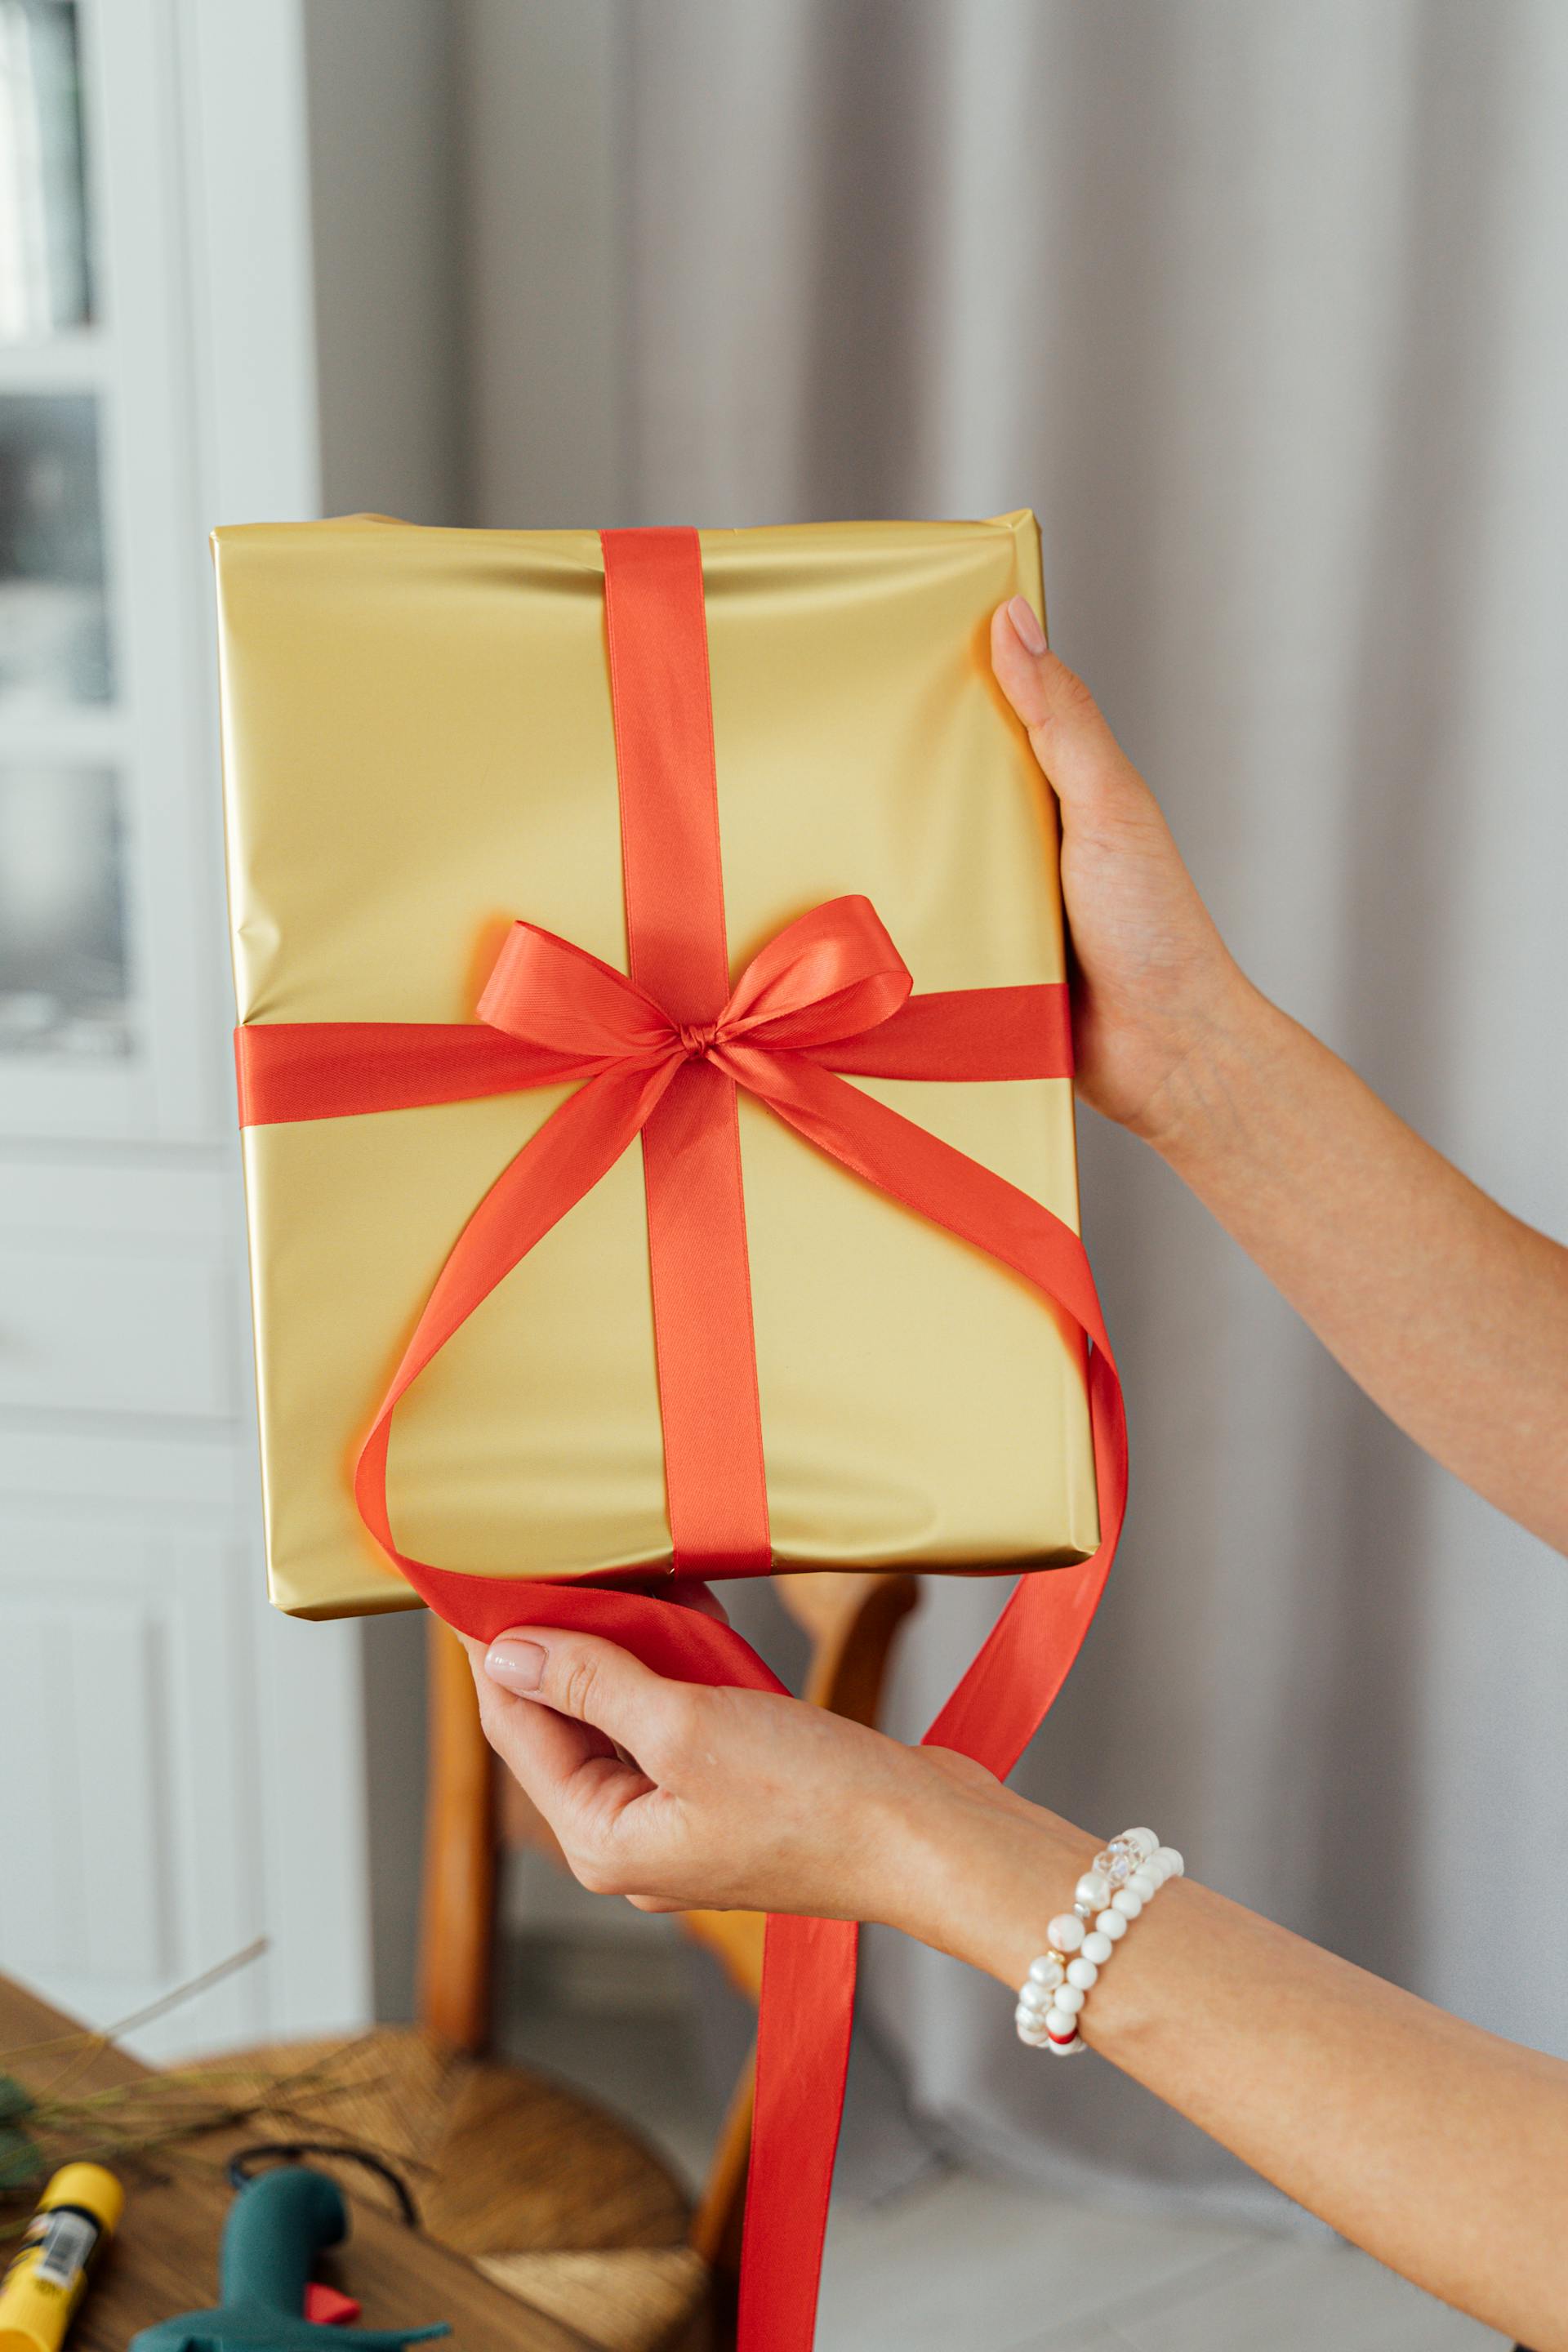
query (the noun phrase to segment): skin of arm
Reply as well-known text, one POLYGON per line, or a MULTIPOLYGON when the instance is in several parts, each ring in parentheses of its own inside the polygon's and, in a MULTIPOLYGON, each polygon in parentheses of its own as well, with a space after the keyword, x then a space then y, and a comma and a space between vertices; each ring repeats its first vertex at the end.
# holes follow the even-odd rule
MULTIPOLYGON (((1546 1539, 1568 1548, 1568 1251, 1506 1213, 1413 1133, 1336 1057, 1254 990, 1226 950, 1156 805, 1080 681, 1051 655, 1029 605, 1016 599, 993 623, 993 666, 1061 806, 1063 885, 1078 971, 1074 1029, 1081 1095, 1161 1151, 1387 1414, 1456 1474, 1546 1539)), ((1480 2032, 1184 1879, 1167 1884, 1108 1962, 1082 2019, 1086 2041, 1347 2237, 1436 2294, 1544 2352, 1568 2352, 1568 2237, 1560 2221, 1568 2163, 1568 2066, 1480 2032)), ((549 1822, 582 1883, 650 1909, 731 1906, 883 1921, 1016 1988, 1100 1841, 1010 1792, 968 1759, 900 1744, 785 1698, 665 1682, 607 1643, 532 1628, 470 1653, 487 1736, 549 1822)))
POLYGON ((1568 1249, 1508 1213, 1415 1134, 1333 1054, 1260 994, 1234 963, 1200 898, 1151 792, 1118 746, 1086 686, 1049 652, 1031 607, 1016 598, 993 621, 993 667, 1060 803, 1063 884, 1076 961, 1075 1032, 1080 1096, 1155 1148, 1288 1298, 1354 1380, 1419 1444, 1500 1508, 1560 1549, 1568 1549, 1568 1249))
MULTIPOLYGON (((1568 2352, 1568 2235, 1562 2228, 1563 2183, 1568 2179, 1568 2065, 1497 2040, 1186 1880, 1170 1881, 1115 1949, 1081 2016, 1084 2040, 1352 2241, 1436 2295, 1544 2352, 1568 2352)), ((901 1744, 788 1698, 665 1681, 602 1640, 531 1629, 470 1650, 488 1737, 548 1822, 579 1879, 648 1909, 734 1906, 882 1921, 1016 1988, 1100 1841, 1016 1796, 966 1758, 901 1744)))

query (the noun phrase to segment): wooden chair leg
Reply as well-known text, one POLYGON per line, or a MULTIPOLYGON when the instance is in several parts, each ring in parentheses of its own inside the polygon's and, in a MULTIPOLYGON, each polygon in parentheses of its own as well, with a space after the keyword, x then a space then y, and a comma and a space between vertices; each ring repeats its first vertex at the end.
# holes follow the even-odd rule
POLYGON ((903 1571, 822 1571, 805 1578, 780 1580, 786 1588, 799 1582, 805 1589, 793 1612, 810 1626, 813 1611, 825 1620, 816 1628, 811 1670, 803 1694, 808 1702, 858 1723, 874 1727, 879 1719, 881 1701, 899 1623, 919 1605, 920 1589, 916 1576, 903 1571), (824 1612, 818 1590, 831 1586, 839 1588, 824 1612))
POLYGON ((428 1771, 422 1903, 418 2006, 421 2023, 442 2042, 475 2054, 485 2047, 490 2032, 496 1888, 496 1785, 492 1755, 483 1733, 468 1657, 455 1635, 433 1613, 428 1619, 428 1771))
POLYGON ((702 2195, 689 2231, 689 2243, 706 2260, 731 2300, 740 2272, 742 2232, 749 2165, 755 2085, 755 2046, 738 2080, 715 2149, 702 2195))

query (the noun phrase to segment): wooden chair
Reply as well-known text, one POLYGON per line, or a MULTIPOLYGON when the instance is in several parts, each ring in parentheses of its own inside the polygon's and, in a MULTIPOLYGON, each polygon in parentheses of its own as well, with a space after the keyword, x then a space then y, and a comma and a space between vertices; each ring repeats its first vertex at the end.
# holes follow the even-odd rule
MULTIPOLYGON (((480 1727, 470 1671, 462 1648, 437 1619, 430 1619, 427 1803, 421 1929, 420 2022, 444 2045, 477 2056, 488 2046, 491 2023, 498 1852, 504 1843, 552 1843, 515 1785, 500 1773, 480 1727)), ((917 1603, 917 1580, 905 1572, 823 1571, 779 1579, 779 1595, 811 1639, 811 1659, 805 1696, 858 1723, 876 1722, 897 1626, 917 1603)), ((737 2085, 690 2231, 690 2244, 724 2283, 737 2273, 752 2120, 752 2065, 750 2060, 737 2085)), ((692 1912, 680 1916, 685 1930, 719 1958, 732 1984, 755 2001, 760 1992, 763 1918, 743 1912, 692 1912)))

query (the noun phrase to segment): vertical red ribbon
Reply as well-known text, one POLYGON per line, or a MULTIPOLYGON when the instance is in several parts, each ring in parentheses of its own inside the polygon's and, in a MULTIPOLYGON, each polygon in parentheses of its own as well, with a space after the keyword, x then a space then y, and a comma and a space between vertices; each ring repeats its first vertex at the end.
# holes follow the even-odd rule
MULTIPOLYGON (((734 1082, 710 1062, 692 1059, 673 1082, 642 1132, 651 1275, 668 1510, 675 1565, 699 1571, 763 1571, 772 1565, 734 1082)), ((683 529, 603 532, 606 625, 618 773, 629 975, 679 1022, 699 1030, 717 1021, 730 992, 704 593, 698 533, 683 529)), ((769 1921, 759 2023, 756 2115, 745 2226, 739 2340, 745 2352, 809 2347, 852 2028, 857 1933, 854 1925, 792 1918, 769 1921)))
MULTIPOLYGON (((730 990, 700 539, 692 530, 672 530, 603 533, 631 976, 679 1022, 699 1031, 717 1020, 730 990)), ((679 1565, 766 1569, 770 1559, 734 1085, 711 1065, 693 1060, 673 1083, 643 1132, 650 1254, 671 1531, 679 1565)), ((756 2105, 741 2285, 740 2352, 808 2352, 852 2031, 858 1944, 857 1924, 779 1916, 769 1919, 758 2037, 756 2105)), ((1089 1623, 1115 1549, 1126 1498, 1126 1444, 1119 1388, 1081 1244, 1042 1211, 1022 1246, 1008 1248, 1003 1232, 974 1235, 1068 1305, 1093 1345, 1089 1379, 1103 1538, 1100 1551, 1080 1568, 1025 1579, 929 1736, 1005 1774, 1057 1695, 1089 1623)), ((875 1178, 919 1209, 964 1231, 940 1183, 910 1194, 886 1165, 875 1178)), ((904 1132, 900 1150, 919 1153, 927 1140, 904 1132)))
MULTIPOLYGON (((668 1499, 675 1568, 700 1575, 765 1572, 771 1555, 734 1081, 708 1061, 692 1058, 673 1081, 643 1131, 650 1265, 668 1499)), ((700 541, 693 530, 605 531, 605 604, 618 776, 630 977, 694 1036, 718 1021, 730 992, 700 541)))

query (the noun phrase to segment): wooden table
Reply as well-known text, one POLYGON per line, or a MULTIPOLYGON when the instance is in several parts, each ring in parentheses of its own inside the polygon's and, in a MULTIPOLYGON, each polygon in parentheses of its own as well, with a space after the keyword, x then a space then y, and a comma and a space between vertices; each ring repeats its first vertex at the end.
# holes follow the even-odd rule
MULTIPOLYGON (((663 2168, 611 2118, 574 2093, 516 2070, 475 2068, 461 2087, 468 2158, 432 2199, 422 2175, 413 2180, 429 2216, 447 2237, 474 2239, 473 2209, 484 2178, 532 2142, 542 2196, 520 2238, 516 2207, 505 2217, 503 2249, 469 2258, 423 2230, 410 2230, 353 2168, 337 2171, 351 2201, 351 2234, 321 2273, 362 2303, 363 2326, 409 2326, 443 2318, 451 2322, 453 2352, 698 2352, 707 2342, 707 2293, 696 2259, 679 2241, 679 2201, 663 2168), (588 2179, 603 2182, 596 2244, 571 2226, 568 2183, 576 2179, 581 2210, 588 2179), (473 2162, 473 2153, 496 2144, 502 2143, 498 2166, 473 2162), (512 2086, 508 2113, 496 2112, 496 2082, 512 2086)), ((152 2322, 216 2301, 218 2242, 231 2197, 221 2173, 181 2169, 172 2177, 127 2178, 128 2200, 120 2234, 100 2267, 69 2339, 67 2352, 123 2352, 130 2336, 152 2322)), ((0 2050, 14 2052, 76 2030, 72 2021, 0 1977, 0 2050)), ((72 2092, 109 2087, 144 2076, 148 2070, 125 2052, 103 2049, 72 2076, 72 2092)), ((202 2154, 220 2159, 233 2147, 284 2134, 253 2123, 201 2137, 202 2154)), ((42 2089, 60 2064, 58 2052, 13 2062, 25 2084, 42 2089)), ((380 2046, 420 2054, 416 2038, 387 2034, 380 2046)), ((321 2137, 354 2137, 335 2117, 321 2137)), ((420 2105, 403 2098, 400 2113, 420 2105)))

